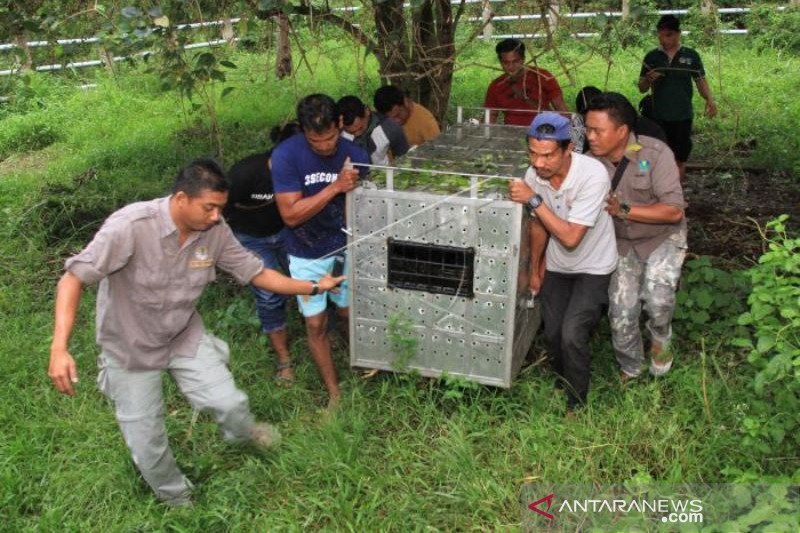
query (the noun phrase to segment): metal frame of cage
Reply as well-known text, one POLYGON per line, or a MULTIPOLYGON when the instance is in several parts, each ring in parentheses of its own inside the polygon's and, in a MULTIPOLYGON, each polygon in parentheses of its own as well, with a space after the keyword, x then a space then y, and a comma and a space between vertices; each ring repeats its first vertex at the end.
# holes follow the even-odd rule
MULTIPOLYGON (((437 377, 446 374, 508 389, 519 371, 540 323, 539 306, 528 291, 529 267, 528 215, 524 207, 493 190, 486 191, 481 187, 489 179, 514 176, 508 173, 489 175, 418 167, 427 153, 463 141, 471 134, 506 146, 503 127, 457 124, 448 129, 436 143, 424 145, 400 162, 400 167, 373 167, 386 175, 383 188, 370 182, 349 193, 347 202, 350 302, 350 364, 355 367, 399 371, 414 371, 424 376, 437 377), (399 173, 436 179, 444 173, 461 177, 470 185, 452 194, 437 193, 420 186, 398 191, 394 183, 399 173)), ((524 158, 522 145, 518 153, 524 158)))

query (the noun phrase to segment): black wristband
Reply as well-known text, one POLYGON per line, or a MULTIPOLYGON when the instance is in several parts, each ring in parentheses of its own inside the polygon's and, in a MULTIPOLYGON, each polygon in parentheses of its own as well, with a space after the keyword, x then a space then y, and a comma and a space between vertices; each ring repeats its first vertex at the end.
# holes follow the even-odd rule
POLYGON ((312 282, 312 287, 310 295, 313 296, 318 295, 320 292, 320 287, 318 283, 316 282, 312 282))

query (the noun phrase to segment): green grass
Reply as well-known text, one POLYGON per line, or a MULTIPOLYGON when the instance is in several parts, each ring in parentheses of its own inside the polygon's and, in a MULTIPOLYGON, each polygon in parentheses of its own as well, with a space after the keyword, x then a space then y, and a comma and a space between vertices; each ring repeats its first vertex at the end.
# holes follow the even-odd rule
MULTIPOLYGON (((167 379, 168 430, 178 461, 197 486, 197 506, 190 510, 170 510, 160 506, 134 470, 109 406, 95 386, 94 291, 86 291, 72 344, 81 377, 77 398, 59 396, 47 378, 53 290, 64 257, 81 246, 98 222, 118 204, 162 194, 177 169, 190 158, 212 152, 203 120, 185 111, 173 95, 160 93, 152 77, 134 72, 111 79, 97 72, 98 89, 87 92, 69 91, 58 82, 37 78, 33 86, 49 97, 0 121, 0 212, 0 374, 4 379, 0 440, 0 523, 4 530, 132 531, 401 530, 515 530, 520 521, 519 488, 526 481, 609 484, 630 481, 723 482, 796 476, 800 465, 792 436, 767 454, 741 447, 744 418, 759 401, 752 390, 753 371, 740 354, 680 341, 675 370, 661 380, 644 379, 622 390, 604 324, 596 336, 590 404, 573 420, 564 420, 563 397, 554 391, 552 377, 539 366, 528 368, 510 391, 481 387, 452 394, 455 385, 402 375, 381 375, 366 381, 349 370, 344 352, 335 354, 345 397, 342 409, 328 421, 319 413, 326 396, 307 352, 303 329, 294 311, 290 331, 299 382, 289 390, 272 385, 273 359, 257 329, 250 293, 221 282, 209 288, 200 306, 208 328, 231 343, 233 372, 259 418, 278 423, 286 439, 279 451, 260 456, 222 442, 211 419, 202 415, 193 427, 191 409, 167 379), (62 211, 42 206, 53 199, 81 214, 58 236, 45 222, 62 211), (46 123, 59 134, 46 148, 10 142, 46 123), (77 187, 74 181, 92 168, 96 176, 77 187)), ((726 148, 746 133, 759 136, 754 158, 783 169, 798 168, 798 138, 792 134, 800 112, 791 99, 800 71, 798 60, 769 53, 759 56, 742 47, 726 46, 718 68, 712 50, 703 50, 723 112, 720 121, 699 120, 698 157, 725 157, 726 148)), ((278 82, 264 72, 272 67, 263 55, 234 54, 238 69, 228 75, 236 90, 218 104, 227 164, 265 145, 269 127, 292 115, 295 99, 311 91, 367 96, 379 82, 370 60, 360 77, 352 46, 324 40, 322 52, 308 55, 313 75, 301 64, 297 79, 278 82)), ((455 78, 453 104, 479 105, 492 71, 475 66, 495 63, 489 46, 476 45, 464 58, 455 78)), ((633 96, 640 50, 623 53, 612 66, 609 87, 633 96)), ((595 58, 574 72, 575 86, 564 83, 568 103, 581 84, 603 85, 607 64, 595 58)), ((678 338, 695 325, 685 321, 676 324, 678 338)), ((768 408, 771 417, 791 417, 777 405, 768 408)), ((542 64, 562 77, 557 65, 546 55, 542 64)))

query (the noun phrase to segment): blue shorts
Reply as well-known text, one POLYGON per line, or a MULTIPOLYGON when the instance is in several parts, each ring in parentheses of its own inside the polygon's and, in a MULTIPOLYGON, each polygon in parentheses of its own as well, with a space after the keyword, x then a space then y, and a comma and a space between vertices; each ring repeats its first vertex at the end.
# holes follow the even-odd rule
MULTIPOLYGON (((347 308, 349 304, 349 288, 346 280, 339 287, 339 293, 326 292, 314 296, 302 295, 297 297, 298 305, 300 311, 304 317, 312 317, 324 312, 327 307, 328 298, 339 308, 347 308)), ((315 259, 307 259, 289 255, 289 269, 291 277, 300 280, 317 281, 327 273, 333 270, 334 256, 315 259)), ((349 270, 349 262, 345 253, 345 260, 344 275, 346 276, 349 270)))

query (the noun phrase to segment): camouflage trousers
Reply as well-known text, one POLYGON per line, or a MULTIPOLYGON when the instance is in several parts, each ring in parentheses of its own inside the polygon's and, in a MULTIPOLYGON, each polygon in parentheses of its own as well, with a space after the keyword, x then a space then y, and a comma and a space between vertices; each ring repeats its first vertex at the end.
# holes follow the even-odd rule
POLYGON ((644 361, 644 347, 640 324, 640 316, 643 307, 647 315, 646 328, 653 342, 661 346, 663 352, 667 352, 672 333, 671 322, 675 306, 675 295, 686 250, 686 232, 684 230, 669 237, 646 258, 641 259, 632 248, 625 256, 620 255, 617 268, 611 278, 609 289, 609 314, 614 350, 621 369, 630 376, 637 376, 642 372, 644 361))

